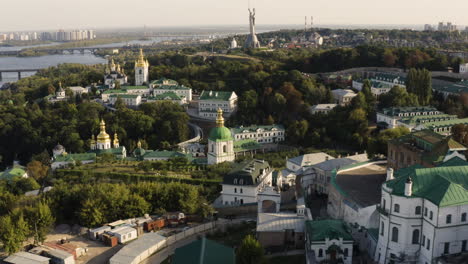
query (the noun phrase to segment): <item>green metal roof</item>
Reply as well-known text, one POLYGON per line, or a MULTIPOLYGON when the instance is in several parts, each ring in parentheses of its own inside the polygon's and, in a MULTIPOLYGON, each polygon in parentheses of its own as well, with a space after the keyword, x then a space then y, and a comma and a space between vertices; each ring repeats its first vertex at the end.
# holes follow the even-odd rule
POLYGON ((151 84, 154 85, 178 85, 178 82, 174 80, 165 78, 160 78, 160 79, 152 81, 151 84))
POLYGON ((257 185, 259 182, 259 178, 265 170, 271 170, 269 163, 267 161, 259 160, 246 160, 237 164, 228 174, 223 177, 223 184, 234 184, 234 180, 237 179, 237 184, 240 184, 239 180, 243 179, 243 185, 257 185))
POLYGON ((382 109, 382 113, 389 116, 398 116, 399 113, 403 114, 408 113, 408 114, 412 113, 423 112, 431 112, 438 111, 435 107, 427 106, 423 106, 421 107, 396 107, 386 108, 382 109))
POLYGON ((200 95, 199 100, 215 100, 226 101, 234 94, 236 94, 232 91, 202 91, 202 93, 200 95))
POLYGON ((377 228, 370 228, 366 230, 368 231, 367 232, 369 236, 371 236, 376 242, 378 239, 379 229, 377 228))
POLYGON ((413 166, 408 168, 396 171, 394 180, 387 181, 385 185, 393 190, 391 193, 395 195, 404 196, 405 184, 408 178, 411 177, 413 183, 412 188, 412 196, 417 197, 424 198, 432 202, 440 207, 468 204, 468 166, 447 166, 431 168, 418 168, 413 166))
POLYGON ((0 180, 11 180, 14 178, 18 177, 22 177, 26 172, 23 168, 19 167, 13 167, 13 168, 3 171, 0 175, 0 180))
POLYGON ((451 127, 458 124, 468 124, 468 118, 465 118, 461 119, 455 119, 440 121, 427 123, 423 123, 423 125, 427 128, 432 130, 433 129, 438 128, 451 127))
POLYGON ((219 263, 226 264, 235 264, 235 254, 233 249, 205 238, 202 238, 187 245, 180 247, 176 249, 172 261, 173 264, 219 264, 219 263))
POLYGON ((161 86, 157 86, 153 89, 160 90, 189 90, 192 88, 181 85, 159 85, 161 86))
POLYGON ((110 89, 105 91, 104 90, 103 94, 123 94, 127 93, 127 90, 117 89, 110 89))
POLYGON ((210 130, 209 136, 209 140, 217 142, 220 141, 224 141, 233 140, 231 133, 231 131, 227 128, 223 126, 221 127, 215 127, 210 130))
POLYGON ((468 166, 468 162, 467 161, 462 159, 457 156, 456 156, 443 163, 439 165, 439 167, 443 167, 458 166, 468 166))
POLYGON ((347 225, 343 221, 339 220, 307 220, 305 223, 307 233, 311 241, 323 241, 327 238, 332 239, 337 239, 341 238, 345 241, 353 240, 349 229, 347 225))
POLYGON ((147 86, 121 86, 121 89, 124 90, 132 90, 145 89, 149 89, 149 87, 147 86))
POLYGON ((176 94, 173 92, 164 92, 166 93, 159 94, 153 97, 149 97, 148 100, 181 100, 181 97, 180 97, 176 94))
POLYGON ((275 130, 283 130, 284 132, 284 128, 282 125, 278 125, 274 124, 275 125, 261 125, 255 126, 257 125, 247 126, 243 126, 232 128, 231 129, 232 133, 236 134, 241 133, 245 132, 243 131, 250 132, 255 132, 259 129, 261 129, 264 131, 269 132, 275 130))
POLYGON ((113 94, 109 96, 111 97, 124 98, 135 99, 141 95, 135 94, 113 94))
POLYGON ((94 160, 96 157, 96 153, 78 153, 74 154, 69 154, 56 156, 55 159, 56 162, 66 162, 79 161, 94 160))
POLYGON ((407 124, 419 124, 431 122, 435 122, 448 120, 457 119, 457 115, 440 114, 436 115, 428 115, 420 116, 422 115, 417 116, 405 117, 401 119, 400 118, 400 122, 407 124))
POLYGON ((89 153, 94 153, 98 155, 106 153, 115 154, 113 155, 119 156, 123 155, 124 149, 123 145, 118 148, 102 149, 100 149, 90 150, 89 153))

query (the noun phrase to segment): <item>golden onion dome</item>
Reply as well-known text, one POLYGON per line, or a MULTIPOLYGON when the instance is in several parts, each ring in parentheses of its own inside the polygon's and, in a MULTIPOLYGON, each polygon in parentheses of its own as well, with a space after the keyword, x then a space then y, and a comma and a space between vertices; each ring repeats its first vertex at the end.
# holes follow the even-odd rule
POLYGON ((97 142, 99 143, 110 142, 110 138, 109 134, 106 133, 105 128, 105 124, 104 120, 101 120, 100 125, 100 132, 97 136, 97 142))
POLYGON ((140 49, 139 57, 138 58, 136 62, 135 63, 135 67, 148 67, 148 63, 147 60, 145 61, 142 49, 140 49))

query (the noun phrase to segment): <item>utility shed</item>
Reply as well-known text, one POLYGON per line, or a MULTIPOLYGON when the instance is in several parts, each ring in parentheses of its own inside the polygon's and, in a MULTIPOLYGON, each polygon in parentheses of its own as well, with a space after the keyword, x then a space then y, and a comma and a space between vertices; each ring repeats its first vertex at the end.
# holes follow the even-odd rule
POLYGON ((216 264, 220 263, 227 264, 235 264, 235 255, 233 249, 212 241, 205 238, 203 238, 187 245, 176 249, 174 255, 173 264, 184 264, 188 263, 199 264, 216 264))
POLYGON ((166 237, 164 237, 155 233, 146 233, 137 240, 129 244, 124 247, 113 256, 109 261, 110 264, 135 264, 139 263, 151 255, 158 250, 165 246, 166 241, 166 237))
POLYGON ((7 263, 18 264, 48 264, 50 259, 49 258, 33 254, 26 252, 17 252, 5 259, 3 261, 7 263))
POLYGON ((67 252, 62 250, 55 249, 53 250, 47 251, 43 254, 45 254, 52 259, 51 260, 50 263, 55 264, 75 264, 75 260, 73 255, 67 252))

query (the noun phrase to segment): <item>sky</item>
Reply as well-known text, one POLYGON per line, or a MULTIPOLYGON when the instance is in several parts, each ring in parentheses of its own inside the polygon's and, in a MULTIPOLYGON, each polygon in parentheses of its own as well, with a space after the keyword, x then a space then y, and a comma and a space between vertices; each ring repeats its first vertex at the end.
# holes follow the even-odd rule
POLYGON ((304 16, 314 16, 314 24, 334 24, 341 25, 364 24, 400 24, 412 25, 435 24, 439 21, 451 21, 458 25, 468 25, 468 17, 466 13, 468 6, 468 0, 452 0, 445 2, 430 0, 394 0, 390 1, 374 0, 227 0, 0 0, 0 32, 20 30, 102 28, 135 27, 157 27, 211 25, 239 25, 248 23, 248 6, 255 6, 257 11, 256 22, 260 25, 281 25, 304 24, 304 16))

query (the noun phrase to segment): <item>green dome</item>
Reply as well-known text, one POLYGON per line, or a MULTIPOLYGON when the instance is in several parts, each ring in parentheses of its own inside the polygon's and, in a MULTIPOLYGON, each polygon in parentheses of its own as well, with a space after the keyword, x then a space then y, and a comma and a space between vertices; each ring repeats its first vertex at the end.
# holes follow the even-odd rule
POLYGON ((209 140, 214 141, 221 141, 232 140, 232 138, 231 131, 227 128, 223 126, 222 127, 218 127, 212 128, 209 134, 209 140))

